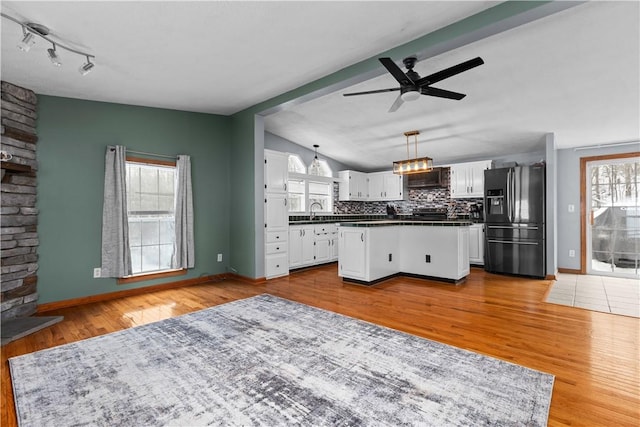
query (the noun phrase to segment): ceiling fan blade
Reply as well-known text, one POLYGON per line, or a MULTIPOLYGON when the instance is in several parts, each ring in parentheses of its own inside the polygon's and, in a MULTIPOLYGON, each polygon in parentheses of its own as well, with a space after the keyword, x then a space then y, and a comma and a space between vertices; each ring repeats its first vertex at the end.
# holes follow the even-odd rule
POLYGON ((435 88, 430 86, 426 86, 421 88, 421 94, 426 95, 450 99, 459 100, 463 99, 466 95, 461 93, 435 88))
POLYGON ((402 94, 399 94, 395 101, 394 102, 391 106, 388 112, 395 112, 404 102, 404 100, 402 98, 402 94))
POLYGON ((383 93, 385 92, 398 91, 400 90, 399 86, 398 88, 393 88, 376 90, 360 92, 352 93, 346 93, 342 95, 344 96, 350 96, 368 94, 383 93))
POLYGON ((422 86, 429 85, 440 81, 478 66, 484 64, 484 61, 479 57, 475 58, 448 68, 422 78, 417 81, 415 85, 422 86))
POLYGON ((382 58, 379 58, 379 60, 382 64, 393 76, 402 86, 411 85, 415 84, 395 63, 391 58, 386 57, 382 58))

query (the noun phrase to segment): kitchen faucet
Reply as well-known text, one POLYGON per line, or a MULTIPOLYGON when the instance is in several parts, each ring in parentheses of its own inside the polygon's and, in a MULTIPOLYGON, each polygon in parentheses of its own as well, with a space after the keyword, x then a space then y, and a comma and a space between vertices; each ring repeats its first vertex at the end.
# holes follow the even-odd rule
POLYGON ((310 221, 315 219, 316 214, 313 211, 314 204, 320 207, 322 210, 322 204, 316 201, 316 202, 311 203, 310 208, 309 206, 310 215, 309 219, 310 221))

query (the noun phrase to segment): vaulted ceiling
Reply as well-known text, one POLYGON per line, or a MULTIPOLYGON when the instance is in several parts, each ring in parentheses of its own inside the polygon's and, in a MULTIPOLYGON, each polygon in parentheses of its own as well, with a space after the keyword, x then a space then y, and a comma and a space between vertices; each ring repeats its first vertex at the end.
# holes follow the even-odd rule
MULTIPOLYGON (((2 1, 2 12, 23 21, 44 24, 60 42, 95 55, 96 68, 84 77, 76 71, 85 58, 59 50, 63 66, 53 67, 46 56, 47 43, 41 40, 26 54, 15 48, 23 33, 17 24, 2 18, 2 79, 47 95, 218 114, 231 114, 355 64, 496 5, 499 2, 159 2, 38 2, 2 1)), ((486 64, 438 83, 438 87, 468 94, 461 102, 424 96, 392 113, 387 112, 397 93, 391 93, 345 98, 342 93, 392 87, 398 83, 382 69, 378 76, 305 102, 295 102, 278 112, 265 117, 266 130, 309 148, 318 143, 322 154, 363 169, 385 168, 394 159, 406 157, 403 131, 420 129, 419 154, 431 155, 437 164, 490 157, 499 153, 536 151, 545 132, 554 132, 559 147, 600 144, 638 139, 639 118, 639 4, 635 2, 588 2, 434 56, 422 58, 414 69, 423 76, 479 55, 486 64)))

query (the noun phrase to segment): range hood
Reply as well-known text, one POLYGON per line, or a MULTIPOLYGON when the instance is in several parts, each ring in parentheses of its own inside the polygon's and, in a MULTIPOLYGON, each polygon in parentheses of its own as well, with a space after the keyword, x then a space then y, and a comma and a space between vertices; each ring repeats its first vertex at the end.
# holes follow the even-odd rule
POLYGON ((408 188, 447 188, 449 185, 449 167, 437 167, 428 172, 413 174, 407 176, 408 180, 408 188))

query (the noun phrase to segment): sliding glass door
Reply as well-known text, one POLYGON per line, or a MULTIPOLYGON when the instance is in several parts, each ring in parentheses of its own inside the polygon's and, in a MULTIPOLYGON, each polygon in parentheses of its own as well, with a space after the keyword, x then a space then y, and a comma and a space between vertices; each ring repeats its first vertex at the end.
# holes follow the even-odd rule
POLYGON ((586 168, 586 199, 587 263, 587 274, 608 275, 622 277, 640 277, 640 217, 639 194, 640 157, 628 157, 624 158, 587 161, 586 168))

